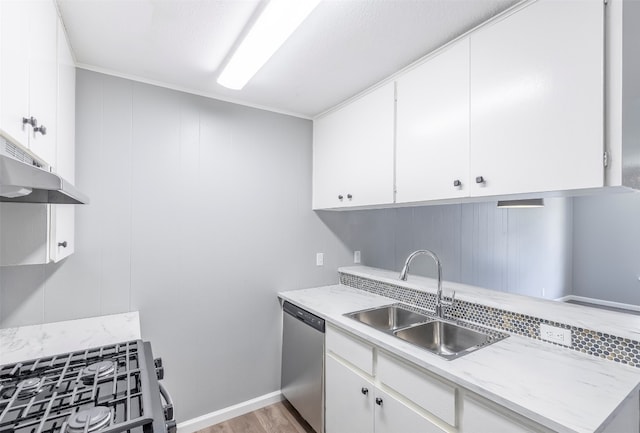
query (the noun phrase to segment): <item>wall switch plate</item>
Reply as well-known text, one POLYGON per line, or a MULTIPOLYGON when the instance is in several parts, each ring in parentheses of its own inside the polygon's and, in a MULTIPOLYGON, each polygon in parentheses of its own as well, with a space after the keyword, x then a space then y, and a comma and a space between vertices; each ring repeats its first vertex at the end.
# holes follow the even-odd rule
POLYGON ((545 324, 540 324, 540 335, 542 340, 548 341, 560 344, 566 346, 571 346, 571 340, 572 336, 571 334, 571 330, 567 329, 560 328, 545 324))
POLYGON ((361 252, 359 251, 354 251, 354 263, 357 264, 361 263, 361 252))
POLYGON ((324 258, 324 254, 322 253, 317 253, 316 256, 316 265, 319 266, 323 266, 324 258))

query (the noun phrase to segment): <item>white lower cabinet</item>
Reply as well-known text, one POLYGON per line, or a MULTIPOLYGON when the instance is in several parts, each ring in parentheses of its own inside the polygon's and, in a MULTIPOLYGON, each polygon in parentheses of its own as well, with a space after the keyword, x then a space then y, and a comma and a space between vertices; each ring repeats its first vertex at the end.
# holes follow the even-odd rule
POLYGON ((326 332, 325 391, 326 433, 531 433, 552 433, 549 429, 473 393, 432 373, 404 361, 354 336, 328 326, 326 332))
POLYGON ((326 433, 372 433, 374 429, 374 386, 373 382, 356 373, 331 356, 326 356, 325 373, 326 371, 325 392, 326 401, 325 406, 325 429, 326 433))
MULTIPOLYGON (((325 419, 326 433, 551 433, 558 431, 549 428, 498 403, 492 401, 381 349, 369 342, 329 325, 326 330, 325 383, 325 419)), ((596 431, 604 433, 640 433, 640 395, 634 390, 615 410, 604 425, 596 431)))
MULTIPOLYGON (((368 366, 375 366, 375 360, 381 360, 381 355, 369 344, 328 326, 326 333, 325 394, 326 422, 326 433, 442 433, 448 431, 440 426, 448 425, 436 415, 442 406, 440 393, 429 395, 433 388, 421 390, 419 385, 423 382, 414 383, 414 387, 426 394, 416 403, 398 390, 409 379, 402 370, 387 369, 398 381, 387 375, 384 380, 368 366), (401 384, 395 388, 390 385, 401 384)), ((450 402, 453 408, 455 400, 452 395, 450 402)))
POLYGON ((376 386, 372 378, 368 379, 329 354, 326 358, 326 433, 396 433, 400 432, 409 433, 441 433, 445 431, 441 429, 401 400, 394 397, 376 386))
POLYGON ((551 432, 547 430, 539 426, 538 427, 528 426, 521 422, 517 421, 499 409, 486 403, 484 404, 474 398, 465 398, 461 424, 463 433, 484 433, 488 432, 495 433, 524 433, 551 432))
POLYGON ((400 432, 411 433, 443 433, 445 431, 414 410, 402 401, 393 397, 380 389, 376 388, 376 401, 374 425, 375 429, 375 433, 396 433, 400 432))

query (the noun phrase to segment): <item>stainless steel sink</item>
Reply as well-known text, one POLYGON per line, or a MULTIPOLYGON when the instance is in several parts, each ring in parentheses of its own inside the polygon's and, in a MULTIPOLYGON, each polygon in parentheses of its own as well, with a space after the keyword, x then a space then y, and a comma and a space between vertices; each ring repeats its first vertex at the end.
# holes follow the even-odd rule
POLYGON ((394 335, 399 338, 448 359, 454 359, 487 344, 491 342, 490 335, 457 325, 453 323, 437 320, 417 325, 394 331, 394 335))
POLYGON ((377 329, 383 331, 390 332, 416 324, 426 322, 433 319, 428 316, 414 312, 396 305, 391 305, 346 314, 346 316, 377 329))
POLYGON ((403 340, 449 360, 457 358, 480 348, 496 342, 508 337, 508 335, 494 331, 481 332, 483 328, 473 325, 463 325, 412 311, 399 305, 388 305, 344 314, 345 316, 403 340))

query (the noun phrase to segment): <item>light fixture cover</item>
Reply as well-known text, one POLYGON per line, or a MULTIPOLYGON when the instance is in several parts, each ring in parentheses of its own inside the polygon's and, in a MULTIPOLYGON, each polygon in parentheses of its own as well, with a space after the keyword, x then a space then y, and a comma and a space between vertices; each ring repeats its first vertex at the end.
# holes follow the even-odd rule
POLYGON ((509 200, 498 201, 497 208, 531 208, 544 207, 544 199, 540 198, 534 199, 509 200))
POLYGON ((238 90, 242 89, 246 84, 278 49, 306 18, 320 2, 320 0, 270 0, 229 61, 217 80, 218 84, 231 89, 238 90))

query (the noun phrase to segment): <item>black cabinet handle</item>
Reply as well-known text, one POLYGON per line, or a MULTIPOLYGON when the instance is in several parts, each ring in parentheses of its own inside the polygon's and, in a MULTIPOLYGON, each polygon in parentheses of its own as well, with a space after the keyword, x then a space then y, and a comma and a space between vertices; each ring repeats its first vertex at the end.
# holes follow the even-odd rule
POLYGON ((475 180, 477 184, 480 184, 485 183, 485 178, 484 180, 483 176, 477 176, 475 180))
POLYGON ((368 391, 369 392, 367 388, 366 387, 362 387, 361 392, 364 395, 368 395, 368 391))
POLYGON ((352 194, 347 194, 347 197, 350 201, 353 197, 352 194))
POLYGON ((343 198, 343 195, 338 195, 338 199, 341 200, 343 200, 344 196, 343 198))
POLYGON ((378 397, 375 401, 378 406, 382 406, 383 402, 383 399, 378 397))
POLYGON ((58 245, 60 247, 66 248, 68 244, 67 245, 67 241, 62 241, 64 242, 59 242, 58 245))
POLYGON ((457 179, 455 181, 454 179, 453 186, 456 187, 460 187, 461 185, 461 181, 457 179))
POLYGON ((39 126, 34 128, 34 134, 38 132, 39 132, 43 135, 46 135, 47 133, 47 128, 43 125, 39 126))

